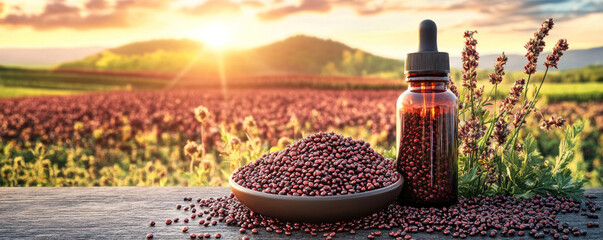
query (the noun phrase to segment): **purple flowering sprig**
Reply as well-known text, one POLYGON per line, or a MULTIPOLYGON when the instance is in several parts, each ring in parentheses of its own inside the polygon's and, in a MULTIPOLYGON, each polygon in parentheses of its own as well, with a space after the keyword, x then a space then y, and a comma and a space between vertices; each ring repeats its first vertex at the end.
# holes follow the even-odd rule
POLYGON ((476 91, 477 85, 477 74, 476 69, 479 63, 479 54, 476 49, 477 41, 473 36, 478 31, 465 31, 464 35, 465 41, 465 45, 462 52, 463 71, 462 72, 462 86, 469 90, 466 95, 467 99, 470 99, 469 104, 471 110, 472 118, 476 118, 476 114, 474 101, 479 97, 475 94, 480 91, 476 91))
POLYGON ((522 110, 525 109, 517 118, 516 123, 517 121, 518 125, 513 131, 512 136, 506 144, 504 149, 515 144, 516 142, 519 131, 525 122, 525 118, 534 110, 537 102, 537 98, 541 89, 550 67, 557 67, 557 64, 564 51, 568 50, 569 46, 566 39, 560 39, 557 43, 552 52, 547 56, 547 61, 543 64, 546 68, 542 79, 531 101, 525 101, 522 107, 522 110))
MULTIPOLYGON (((557 66, 559 59, 568 48, 567 40, 563 39, 559 40, 554 48, 552 53, 547 56, 544 65, 546 69, 539 85, 532 91, 533 95, 528 96, 528 87, 531 77, 536 71, 536 62, 545 45, 544 39, 552 28, 553 20, 547 19, 526 45, 528 63, 525 67, 527 79, 521 78, 516 80, 505 99, 498 105, 494 101, 494 110, 488 111, 485 106, 491 105, 492 92, 496 93, 496 88, 502 81, 505 74, 504 67, 508 60, 504 52, 496 59, 493 73, 489 74, 489 81, 493 85, 488 94, 484 96, 484 86, 478 86, 475 69, 479 62, 479 55, 476 50, 475 31, 468 31, 464 32, 465 46, 462 53, 463 66, 462 79, 462 88, 458 88, 451 82, 449 87, 459 99, 459 115, 462 119, 459 123, 459 182, 465 186, 460 194, 485 194, 494 193, 511 194, 526 193, 533 190, 525 186, 518 186, 511 180, 513 173, 509 173, 507 166, 516 164, 515 169, 531 169, 535 171, 548 171, 546 168, 528 164, 519 166, 521 154, 529 155, 535 151, 533 138, 528 137, 520 144, 517 139, 522 126, 526 123, 526 117, 533 112, 540 113, 536 107, 539 94, 549 69, 557 66), (519 187, 519 192, 513 193, 515 187, 519 187)), ((552 118, 540 124, 543 129, 559 128, 563 126, 565 122, 559 118, 552 118)), ((552 179, 546 179, 547 184, 561 184, 552 179)), ((529 175, 523 178, 530 179, 529 175)))
POLYGON ((528 76, 527 83, 525 88, 524 97, 524 105, 527 100, 527 95, 532 74, 536 73, 537 62, 539 55, 543 50, 545 45, 544 38, 549 35, 549 31, 553 28, 554 23, 552 17, 543 22, 537 32, 534 33, 534 37, 529 40, 524 47, 527 49, 527 53, 525 55, 528 61, 528 63, 524 66, 525 72, 528 76))

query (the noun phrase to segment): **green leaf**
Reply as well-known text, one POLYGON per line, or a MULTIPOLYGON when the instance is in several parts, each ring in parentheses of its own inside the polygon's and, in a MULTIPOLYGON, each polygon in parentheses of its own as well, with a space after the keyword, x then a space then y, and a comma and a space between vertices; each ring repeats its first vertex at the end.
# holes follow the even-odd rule
POLYGON ((383 156, 386 158, 392 159, 396 159, 397 155, 396 151, 396 147, 394 144, 389 150, 385 150, 383 156))

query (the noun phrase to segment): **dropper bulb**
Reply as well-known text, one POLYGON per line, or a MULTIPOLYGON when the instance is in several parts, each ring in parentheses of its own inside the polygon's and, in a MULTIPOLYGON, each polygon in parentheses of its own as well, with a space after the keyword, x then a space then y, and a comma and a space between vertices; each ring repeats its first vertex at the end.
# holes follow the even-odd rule
POLYGON ((437 45, 437 27, 434 21, 429 19, 425 19, 420 23, 419 32, 419 52, 438 52, 437 45))

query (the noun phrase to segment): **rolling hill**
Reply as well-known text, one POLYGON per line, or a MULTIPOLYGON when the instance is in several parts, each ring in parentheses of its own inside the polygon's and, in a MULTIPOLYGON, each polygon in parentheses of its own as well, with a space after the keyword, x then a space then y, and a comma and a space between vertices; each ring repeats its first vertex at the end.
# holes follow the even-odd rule
MULTIPOLYGON (((381 72, 388 72, 400 70, 403 65, 402 61, 377 56, 336 41, 301 35, 297 35, 277 42, 251 49, 226 51, 223 55, 225 71, 232 75, 255 75, 279 73, 298 74, 318 74, 325 73, 337 75, 364 75, 381 72)), ((148 71, 163 73, 179 73, 185 66, 194 63, 188 72, 193 75, 213 75, 218 74, 218 57, 215 52, 203 49, 203 44, 192 40, 184 39, 164 39, 132 43, 97 53, 78 60, 64 63, 58 66, 59 70, 129 71, 134 72, 148 71)))
POLYGON ((203 44, 199 42, 187 39, 176 40, 172 39, 155 39, 157 40, 152 40, 137 42, 132 43, 106 50, 115 54, 122 55, 138 55, 149 54, 159 50, 170 52, 191 51, 199 51, 203 49, 203 44))

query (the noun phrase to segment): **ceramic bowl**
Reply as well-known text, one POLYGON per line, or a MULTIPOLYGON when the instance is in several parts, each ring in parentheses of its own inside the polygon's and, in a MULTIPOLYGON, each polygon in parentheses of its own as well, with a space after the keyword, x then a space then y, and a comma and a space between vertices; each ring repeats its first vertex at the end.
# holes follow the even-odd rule
POLYGON ((232 191, 239 201, 256 213, 292 222, 330 222, 360 218, 382 210, 395 200, 398 196, 403 186, 403 178, 399 174, 399 180, 389 186, 364 192, 344 195, 330 196, 293 196, 265 193, 249 189, 239 185, 232 179, 233 175, 230 175, 229 181, 232 191))

